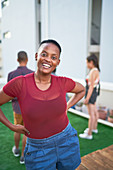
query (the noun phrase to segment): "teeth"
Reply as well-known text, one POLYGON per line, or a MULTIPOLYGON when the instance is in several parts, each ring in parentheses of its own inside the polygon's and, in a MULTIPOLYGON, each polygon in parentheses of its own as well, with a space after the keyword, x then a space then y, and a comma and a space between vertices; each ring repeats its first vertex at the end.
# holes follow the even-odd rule
POLYGON ((44 64, 42 65, 48 68, 50 68, 50 65, 46 64, 44 64))

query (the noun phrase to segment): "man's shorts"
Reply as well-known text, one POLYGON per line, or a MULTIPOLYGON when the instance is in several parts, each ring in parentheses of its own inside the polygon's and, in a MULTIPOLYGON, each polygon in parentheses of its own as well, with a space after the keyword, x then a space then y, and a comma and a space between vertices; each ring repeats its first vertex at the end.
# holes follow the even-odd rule
POLYGON ((17 125, 18 124, 23 125, 23 121, 22 116, 21 114, 16 114, 18 113, 13 112, 14 118, 14 124, 17 125))
POLYGON ((25 162, 26 170, 57 170, 55 169, 62 170, 74 170, 79 166, 81 162, 79 146, 79 141, 77 136, 77 132, 69 123, 67 127, 61 132, 48 138, 42 139, 37 139, 27 138, 27 142, 24 153, 25 158, 25 162))

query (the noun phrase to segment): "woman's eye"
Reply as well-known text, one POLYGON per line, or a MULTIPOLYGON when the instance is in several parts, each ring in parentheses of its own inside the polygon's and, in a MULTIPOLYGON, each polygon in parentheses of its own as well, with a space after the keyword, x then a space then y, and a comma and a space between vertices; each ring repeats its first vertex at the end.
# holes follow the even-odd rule
POLYGON ((48 55, 46 53, 42 53, 41 55, 42 57, 46 57, 48 55))
POLYGON ((57 58, 54 56, 52 56, 52 59, 55 60, 57 58))

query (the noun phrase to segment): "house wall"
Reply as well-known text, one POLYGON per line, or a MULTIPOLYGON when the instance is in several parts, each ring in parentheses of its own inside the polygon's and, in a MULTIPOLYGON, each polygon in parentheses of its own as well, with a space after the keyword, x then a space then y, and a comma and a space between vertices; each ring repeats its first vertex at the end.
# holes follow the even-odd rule
POLYGON ((35 37, 36 33, 35 24, 35 1, 27 0, 10 0, 9 2, 9 6, 4 7, 2 10, 2 50, 3 76, 6 77, 7 77, 8 72, 11 71, 17 67, 17 52, 21 50, 25 50, 28 54, 28 60, 29 58, 28 67, 34 70, 35 68, 35 51, 36 53, 35 44, 36 40, 35 37), (7 39, 4 39, 3 37, 3 33, 9 31, 11 32, 11 38, 7 39))
POLYGON ((103 0, 102 7, 102 15, 101 32, 101 37, 100 54, 100 62, 101 74, 100 72, 101 77, 101 81, 108 82, 109 82, 113 83, 113 21, 112 23, 113 17, 113 0, 103 0))
MULTIPOLYGON (((87 56, 87 48, 88 20, 89 0, 61 0, 59 3, 58 0, 41 0, 41 39, 43 40, 48 38, 52 38, 57 40, 61 44, 62 50, 61 58, 61 62, 57 69, 57 74, 71 77, 74 79, 85 79, 86 69, 86 65, 85 60, 87 56)), ((36 46, 37 42, 36 37, 37 33, 36 24, 36 1, 26 0, 14 0, 9 0, 10 4, 2 10, 2 53, 3 75, 5 77, 7 77, 8 72, 16 68, 17 64, 16 57, 17 59, 17 52, 20 50, 24 50, 28 52, 29 61, 27 66, 34 70, 35 68, 35 62, 34 57, 36 50, 36 46), (11 39, 3 39, 3 33, 7 31, 11 31, 11 39)), ((112 77, 113 69, 112 65, 113 63, 113 46, 112 48, 113 40, 113 24, 112 20, 113 12, 112 8, 113 6, 113 0, 102 0, 102 18, 101 29, 100 52, 100 66, 101 70, 100 75, 100 80, 103 82, 110 82, 105 85, 101 85, 101 93, 98 99, 97 103, 100 105, 104 105, 108 107, 113 108, 113 103, 112 105, 113 97, 113 88, 109 87, 113 85, 113 75, 112 77)))
POLYGON ((74 0, 76 1, 70 0, 63 0, 58 3, 58 0, 49 0, 48 3, 48 9, 47 11, 47 6, 45 6, 44 0, 42 0, 42 39, 49 38, 56 39, 60 44, 62 48, 61 61, 61 62, 57 69, 57 74, 59 75, 63 75, 75 78, 85 78, 86 69, 86 65, 85 60, 87 56, 87 34, 88 14, 88 0, 79 0, 81 1, 74 0), (48 18, 48 23, 46 22, 46 18, 48 18), (48 33, 48 37, 47 38, 47 33, 48 33), (48 32, 47 31, 48 28, 48 32))
POLYGON ((113 109, 113 101, 112 103, 113 99, 113 90, 106 89, 105 91, 105 89, 101 89, 100 94, 100 95, 97 100, 97 106, 104 106, 108 109, 113 109))

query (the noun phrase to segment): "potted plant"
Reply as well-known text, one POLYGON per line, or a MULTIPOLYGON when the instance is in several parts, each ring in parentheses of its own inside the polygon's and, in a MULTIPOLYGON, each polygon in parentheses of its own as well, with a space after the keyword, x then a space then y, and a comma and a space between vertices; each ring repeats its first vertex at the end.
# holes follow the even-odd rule
POLYGON ((110 112, 110 116, 113 116, 113 110, 112 109, 108 112, 110 112))
POLYGON ((99 106, 97 110, 98 110, 98 114, 100 119, 106 120, 107 116, 107 111, 106 107, 102 106, 99 106))
POLYGON ((108 121, 112 123, 113 123, 113 116, 109 115, 108 117, 108 121))
POLYGON ((110 113, 108 117, 108 121, 112 123, 113 123, 113 110, 110 110, 109 113, 110 113))

